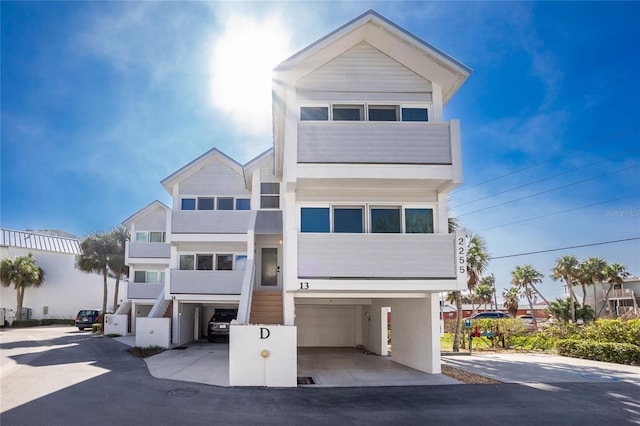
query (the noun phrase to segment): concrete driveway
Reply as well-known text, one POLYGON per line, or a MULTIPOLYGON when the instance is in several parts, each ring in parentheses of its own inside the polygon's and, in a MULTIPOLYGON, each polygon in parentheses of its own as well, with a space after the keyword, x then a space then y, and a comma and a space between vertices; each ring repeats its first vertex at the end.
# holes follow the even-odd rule
POLYGON ((535 353, 476 353, 472 355, 464 354, 442 356, 442 361, 446 365, 498 380, 504 383, 515 383, 533 386, 541 386, 545 384, 577 382, 626 382, 640 386, 640 367, 543 354, 535 353))

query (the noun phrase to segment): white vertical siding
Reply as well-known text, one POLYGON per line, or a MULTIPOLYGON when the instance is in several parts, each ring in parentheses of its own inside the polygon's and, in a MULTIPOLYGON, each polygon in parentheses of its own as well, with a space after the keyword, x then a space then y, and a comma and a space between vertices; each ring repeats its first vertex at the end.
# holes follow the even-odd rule
POLYGON ((391 123, 369 122, 361 123, 333 122, 329 123, 298 123, 298 163, 382 163, 415 164, 451 164, 451 142, 449 124, 417 123, 391 123))
POLYGON ((201 233, 243 234, 248 232, 250 211, 182 211, 178 210, 173 212, 172 217, 172 233, 176 234, 187 233, 195 234, 201 233))
POLYGON ((298 275, 302 278, 376 278, 455 279, 455 236, 450 234, 303 234, 298 235, 298 275))
POLYGON ((311 90, 345 92, 431 92, 431 83, 418 75, 411 70, 365 42, 361 42, 345 52, 299 80, 297 84, 297 90, 311 90))
POLYGON ((187 178, 180 182, 179 189, 180 195, 226 195, 230 196, 237 195, 250 195, 245 186, 244 176, 240 173, 219 161, 215 161, 205 166, 187 178))
POLYGON ((152 212, 135 222, 135 227, 136 231, 164 231, 166 228, 166 210, 159 208, 152 212))

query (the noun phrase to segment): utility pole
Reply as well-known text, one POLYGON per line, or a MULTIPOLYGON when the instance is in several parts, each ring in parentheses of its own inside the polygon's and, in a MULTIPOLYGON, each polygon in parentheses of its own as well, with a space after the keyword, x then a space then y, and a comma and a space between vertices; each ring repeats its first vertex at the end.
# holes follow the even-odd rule
POLYGON ((498 311, 497 296, 496 285, 495 281, 495 277, 493 273, 491 274, 492 280, 494 296, 495 310, 496 311, 498 311))

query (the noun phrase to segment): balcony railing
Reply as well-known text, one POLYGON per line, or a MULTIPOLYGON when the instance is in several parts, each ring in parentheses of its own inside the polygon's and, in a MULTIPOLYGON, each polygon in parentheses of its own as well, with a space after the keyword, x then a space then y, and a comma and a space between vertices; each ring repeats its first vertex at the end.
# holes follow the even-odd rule
POLYGON ((441 164, 448 165, 452 163, 452 133, 450 123, 364 122, 300 122, 298 128, 298 163, 356 163, 379 164, 441 164))
POLYGON ((298 277, 303 278, 329 279, 333 278, 360 279, 456 279, 455 258, 455 236, 451 234, 303 234, 298 235, 298 277))
MULTIPOLYGON (((633 289, 612 289, 609 293, 608 297, 610 300, 615 299, 619 299, 634 298, 634 293, 633 289)), ((602 296, 605 297, 607 292, 605 291, 607 290, 602 290, 602 296)))
POLYGON ((170 291, 173 294, 241 294, 244 271, 211 271, 189 270, 171 270, 170 291))
POLYGON ((127 242, 129 249, 129 258, 170 258, 170 244, 158 242, 127 242))
POLYGON ((174 210, 172 214, 172 233, 184 233, 191 234, 204 233, 227 234, 240 234, 247 233, 249 225, 250 211, 192 211, 174 210))
POLYGON ((164 284, 138 283, 133 282, 129 282, 127 288, 127 298, 131 300, 132 299, 148 299, 153 300, 157 298, 164 288, 164 284))

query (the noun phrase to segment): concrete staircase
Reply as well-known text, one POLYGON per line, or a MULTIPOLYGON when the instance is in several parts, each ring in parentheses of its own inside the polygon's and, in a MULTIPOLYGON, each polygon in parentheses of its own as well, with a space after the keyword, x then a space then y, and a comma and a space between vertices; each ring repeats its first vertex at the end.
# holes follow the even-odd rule
POLYGON ((268 324, 272 325, 276 324, 283 325, 283 296, 282 291, 254 291, 253 294, 250 315, 250 324, 268 324))

